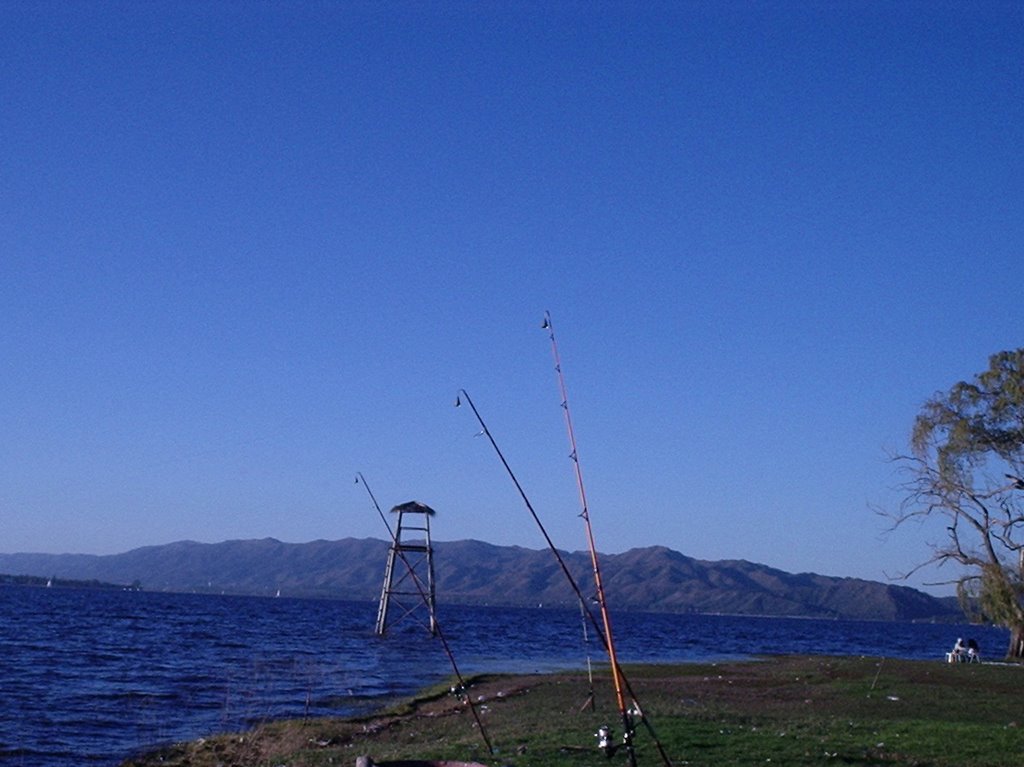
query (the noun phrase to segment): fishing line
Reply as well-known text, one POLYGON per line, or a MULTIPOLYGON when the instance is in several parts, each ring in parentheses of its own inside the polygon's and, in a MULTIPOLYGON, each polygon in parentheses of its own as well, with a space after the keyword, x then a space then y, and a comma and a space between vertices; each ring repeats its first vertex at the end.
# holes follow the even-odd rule
POLYGON ((595 697, 593 671, 590 650, 590 640, 586 617, 586 608, 583 602, 579 602, 583 645, 586 660, 588 679, 588 696, 586 700, 579 710, 581 711, 588 707, 593 712, 596 706, 595 697))
MULTIPOLYGON (((460 407, 464 399, 472 411, 481 429, 481 434, 487 437, 491 445, 517 490, 525 506, 538 527, 549 548, 560 567, 604 649, 608 650, 608 643, 601 624, 586 605, 586 600, 579 586, 558 549, 553 542, 529 499, 467 391, 461 388, 455 401, 455 407, 460 407)), ((672 762, 656 734, 651 724, 640 707, 630 682, 622 669, 618 668, 619 678, 633 701, 632 715, 637 717, 651 736, 665 766, 672 767, 672 762)), ((635 756, 630 762, 635 765, 635 756)))
MULTIPOLYGON (((440 641, 449 661, 458 683, 458 688, 465 702, 469 707, 486 746, 489 754, 493 756, 495 752, 479 714, 469 694, 467 685, 459 669, 453 652, 435 616, 434 626, 436 635, 440 641)), ((356 484, 362 484, 366 490, 391 539, 395 552, 405 565, 412 580, 425 604, 429 604, 428 598, 422 582, 412 565, 408 560, 398 544, 398 540, 372 491, 361 472, 356 473, 356 484)))

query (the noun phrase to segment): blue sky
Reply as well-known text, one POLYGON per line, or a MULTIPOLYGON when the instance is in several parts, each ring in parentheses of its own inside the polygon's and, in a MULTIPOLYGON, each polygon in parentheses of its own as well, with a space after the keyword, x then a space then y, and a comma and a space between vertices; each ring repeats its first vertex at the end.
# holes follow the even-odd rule
POLYGON ((0 471, 1 551, 112 553, 181 539, 385 537, 382 525, 352 477, 361 470, 386 507, 416 498, 438 509, 435 536, 542 548, 543 542, 469 412, 451 407, 459 387, 468 390, 559 547, 585 547, 543 313, 550 309, 558 334, 597 543, 607 553, 658 544, 704 559, 742 558, 792 570, 884 580, 926 556, 927 528, 887 535, 872 505, 891 506, 900 498, 888 453, 905 447, 913 417, 926 397, 984 369, 989 354, 1021 345, 1020 284, 1024 202, 1024 11, 1018 3, 247 3, 24 3, 0 9, 0 471))

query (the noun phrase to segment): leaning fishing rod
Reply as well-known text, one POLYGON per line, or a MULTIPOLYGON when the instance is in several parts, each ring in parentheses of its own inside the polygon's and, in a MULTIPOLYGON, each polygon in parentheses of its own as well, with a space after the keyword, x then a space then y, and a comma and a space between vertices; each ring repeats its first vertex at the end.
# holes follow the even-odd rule
POLYGON ((653 727, 641 708, 631 686, 623 673, 616 656, 608 608, 600 572, 598 555, 592 528, 575 435, 561 360, 550 312, 546 311, 541 328, 548 330, 561 398, 561 404, 571 449, 570 457, 572 461, 582 509, 580 516, 584 520, 593 569, 596 591, 606 632, 605 641, 615 681, 619 707, 626 730, 625 738, 631 761, 635 762, 632 739, 634 716, 640 721, 651 736, 657 749, 665 764, 671 766, 671 761, 653 727), (630 696, 633 705, 627 710, 622 692, 623 686, 630 696))
POLYGON ((570 458, 573 463, 575 476, 581 504, 580 516, 584 522, 598 604, 602 619, 618 708, 625 728, 624 740, 629 756, 631 764, 635 765, 635 756, 632 741, 633 722, 625 701, 621 672, 618 662, 611 622, 592 528, 576 441, 569 407, 567 393, 557 344, 549 312, 546 311, 542 327, 548 330, 552 349, 561 397, 561 406, 563 411, 571 449, 570 458))
MULTIPOLYGON (((532 517, 570 584, 581 605, 586 605, 586 600, 575 579, 540 519, 525 492, 497 444, 468 393, 465 389, 460 389, 455 401, 455 407, 461 407, 463 399, 468 404, 481 428, 480 435, 486 436, 516 488, 528 511, 532 517)), ((585 610, 602 641, 606 645, 606 641, 600 626, 593 617, 589 609, 585 610)))
MULTIPOLYGON (((445 637, 435 615, 434 626, 436 635, 439 639, 446 654, 458 683, 458 689, 464 701, 469 707, 490 755, 495 753, 484 726, 468 692, 466 683, 459 669, 453 652, 445 637)), ((428 604, 428 598, 422 582, 414 568, 398 545, 398 540, 371 489, 361 472, 356 472, 356 483, 364 486, 392 541, 393 549, 407 568, 411 579, 424 602, 428 604)))
MULTIPOLYGON (((517 490, 523 502, 536 524, 556 560, 581 606, 585 606, 587 601, 561 554, 550 537, 543 523, 537 514, 530 500, 465 388, 460 390, 455 402, 455 407, 460 407, 464 399, 472 411, 481 429, 479 434, 487 437, 491 445, 517 490)), ((672 767, 672 762, 639 704, 634 691, 624 671, 619 667, 619 677, 633 701, 632 715, 637 716, 651 736, 661 757, 665 767, 672 767)), ((608 643, 601 624, 588 607, 583 609, 606 653, 608 648, 608 643)), ((610 756, 618 748, 611 743, 607 732, 598 732, 599 746, 610 756)), ((635 755, 631 762, 635 765, 635 755)))

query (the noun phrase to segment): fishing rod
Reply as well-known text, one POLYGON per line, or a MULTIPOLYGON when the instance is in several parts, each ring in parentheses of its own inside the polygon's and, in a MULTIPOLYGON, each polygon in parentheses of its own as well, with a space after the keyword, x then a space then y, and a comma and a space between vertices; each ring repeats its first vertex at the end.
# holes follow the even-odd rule
POLYGON ((618 708, 625 728, 625 741, 631 764, 636 765, 631 735, 633 728, 632 719, 626 704, 610 618, 589 511, 575 436, 569 407, 566 387, 553 326, 549 312, 545 312, 542 328, 547 329, 549 333, 561 397, 561 406, 563 411, 571 449, 570 457, 572 461, 582 509, 579 515, 584 521, 598 604, 602 619, 618 708))
MULTIPOLYGON (((465 389, 460 389, 455 401, 455 407, 461 407, 463 398, 471 409, 481 428, 479 435, 486 436, 515 486, 528 511, 531 515, 556 559, 581 605, 586 605, 586 600, 575 579, 561 554, 553 542, 525 492, 497 444, 468 393, 465 389)), ((604 643, 604 637, 599 626, 588 608, 586 612, 604 643)))
POLYGON ((653 727, 641 708, 637 697, 617 660, 611 632, 611 621, 605 597, 593 528, 590 521, 590 508, 587 503, 587 493, 583 481, 583 471, 580 466, 580 455, 572 426, 572 417, 569 411, 569 400, 562 371, 562 361, 559 353, 550 311, 545 311, 542 329, 547 330, 555 363, 555 372, 558 378, 558 388, 562 398, 561 407, 565 417, 565 428, 568 433, 571 460, 580 493, 581 514, 587 529, 587 542, 590 547, 591 562, 594 568, 594 582, 606 634, 603 638, 607 649, 618 707, 623 718, 623 725, 626 729, 624 739, 632 766, 636 764, 636 756, 633 749, 634 722, 639 719, 653 740, 658 753, 667 766, 671 767, 672 763, 653 727), (633 706, 626 708, 624 688, 630 695, 633 706))
MULTIPOLYGON (((457 690, 464 701, 469 707, 489 754, 493 756, 495 752, 479 714, 469 694, 467 685, 458 667, 454 654, 437 621, 435 615, 434 626, 436 635, 439 639, 446 654, 458 683, 457 690)), ((407 568, 410 577, 424 602, 430 604, 422 581, 400 547, 397 537, 393 531, 376 498, 361 472, 356 472, 356 484, 362 484, 366 490, 391 539, 393 549, 407 568)))
MULTIPOLYGON (((460 407, 464 399, 472 411, 481 429, 478 435, 486 436, 491 445, 517 490, 523 502, 536 524, 567 580, 581 606, 585 606, 587 602, 578 584, 535 510, 530 500, 468 393, 465 389, 460 389, 455 402, 455 407, 460 407)), ((621 681, 633 701, 633 707, 629 714, 638 718, 651 736, 665 767, 673 767, 672 762, 639 704, 637 697, 624 671, 619 666, 618 673, 621 681)), ((606 652, 608 648, 608 642, 600 622, 594 616, 590 609, 586 608, 584 612, 606 652)), ((610 732, 603 728, 598 734, 600 747, 610 757, 618 747, 611 743, 610 732)), ((635 765, 635 756, 630 747, 631 765, 635 765)), ((631 735, 632 727, 626 733, 631 735)))
POLYGON ((561 398, 561 402, 571 450, 570 457, 572 461, 582 509, 580 516, 584 519, 594 575, 596 589, 606 633, 605 641, 616 686, 618 704, 626 731, 624 737, 631 762, 635 766, 635 757, 632 740, 635 717, 640 721, 651 736, 666 766, 671 767, 671 761, 653 727, 641 708, 637 699, 617 660, 612 634, 611 622, 600 572, 598 555, 592 528, 568 398, 562 365, 550 312, 546 310, 541 329, 548 330, 561 398), (632 706, 627 710, 622 689, 630 694, 632 706))

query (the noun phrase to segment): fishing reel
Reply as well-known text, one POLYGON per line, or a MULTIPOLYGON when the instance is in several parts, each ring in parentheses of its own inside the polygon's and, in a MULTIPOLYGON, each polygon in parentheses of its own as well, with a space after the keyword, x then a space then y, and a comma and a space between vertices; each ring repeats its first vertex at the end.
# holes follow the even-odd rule
POLYGON ((614 743, 614 731, 612 727, 606 725, 601 727, 595 735, 598 740, 598 748, 604 753, 606 757, 611 758, 621 747, 630 748, 633 734, 632 730, 627 731, 623 736, 621 743, 614 743))
POLYGON ((460 684, 450 687, 449 694, 457 698, 462 704, 468 703, 469 699, 469 695, 467 689, 461 684, 460 684))
POLYGON ((613 756, 620 748, 632 749, 632 741, 635 730, 634 719, 638 714, 638 709, 636 706, 628 712, 627 721, 627 727, 622 737, 622 743, 614 743, 614 731, 612 727, 608 725, 601 726, 595 736, 598 740, 598 748, 609 758, 613 756))

